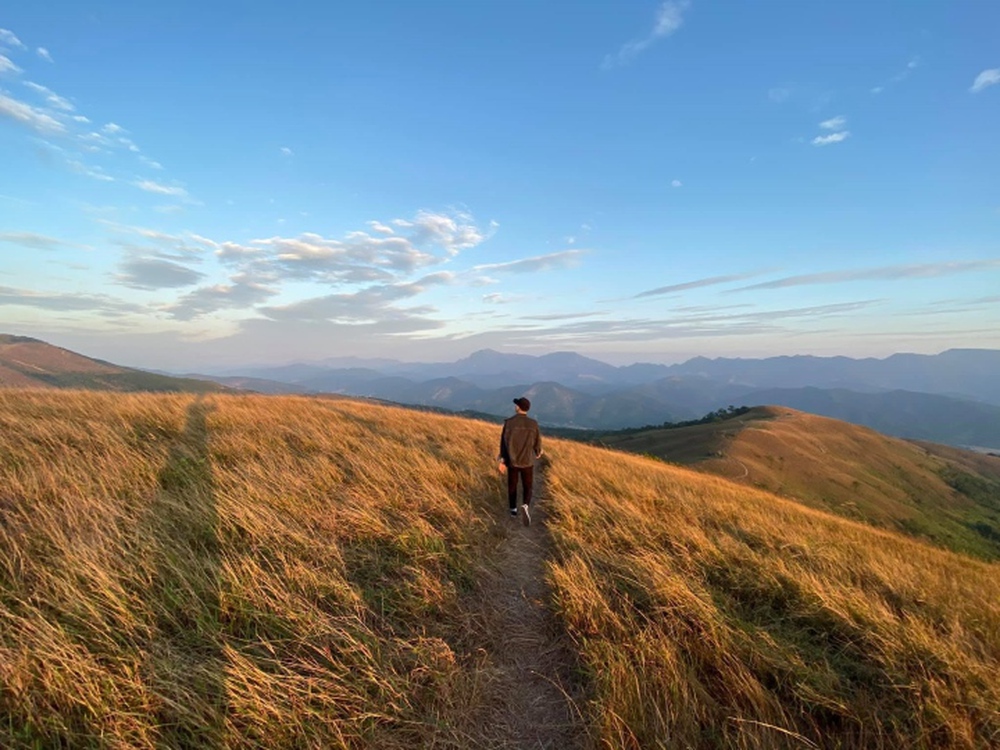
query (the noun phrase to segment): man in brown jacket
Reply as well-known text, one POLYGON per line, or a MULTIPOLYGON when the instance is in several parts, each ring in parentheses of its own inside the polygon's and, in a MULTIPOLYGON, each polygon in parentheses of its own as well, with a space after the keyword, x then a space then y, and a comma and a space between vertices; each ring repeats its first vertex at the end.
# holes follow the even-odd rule
POLYGON ((513 400, 516 410, 515 415, 505 420, 500 439, 500 452, 498 458, 498 467, 501 474, 506 473, 508 478, 508 496, 510 513, 513 517, 518 515, 517 500, 517 486, 519 477, 522 485, 522 519, 525 526, 530 525, 530 515, 529 508, 532 497, 534 460, 542 455, 541 439, 538 423, 527 415, 531 402, 526 398, 520 397, 513 400))

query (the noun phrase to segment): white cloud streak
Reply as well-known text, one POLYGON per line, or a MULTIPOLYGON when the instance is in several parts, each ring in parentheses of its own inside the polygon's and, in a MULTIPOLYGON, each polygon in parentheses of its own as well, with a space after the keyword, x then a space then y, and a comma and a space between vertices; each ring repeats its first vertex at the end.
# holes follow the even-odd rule
POLYGON ((972 93, 977 93, 990 86, 1000 83, 1000 68, 986 69, 979 73, 969 90, 972 93))
POLYGON ((822 129, 833 130, 841 130, 847 123, 846 117, 841 115, 826 120, 819 123, 819 127, 822 129))
POLYGON ((11 48, 26 49, 26 47, 11 30, 0 28, 0 46, 4 46, 11 48))
POLYGON ((796 286, 818 284, 829 284, 866 281, 892 281, 914 279, 936 278, 957 274, 1000 269, 1000 258, 968 261, 960 261, 930 264, 898 265, 873 268, 799 275, 742 287, 730 291, 737 292, 753 290, 785 288, 796 286))
POLYGON ((630 62, 656 42, 671 35, 681 28, 683 24, 683 15, 690 5, 689 0, 667 0, 658 8, 653 29, 649 34, 644 37, 632 40, 624 44, 615 55, 610 54, 605 57, 601 67, 606 70, 625 65, 630 62))
POLYGON ((743 273, 745 274, 723 275, 705 278, 656 288, 645 291, 635 295, 635 299, 680 292, 692 289, 700 288, 738 281, 742 281, 757 275, 759 273, 743 273))
POLYGON ((188 192, 183 187, 170 186, 164 185, 151 180, 142 180, 132 183, 137 187, 144 191, 156 194, 182 198, 189 198, 188 192))
POLYGON ((119 316, 125 314, 148 314, 148 309, 143 306, 126 302, 104 295, 95 295, 64 293, 48 293, 8 287, 0 287, 0 306, 23 306, 54 311, 96 312, 108 316, 119 316))
POLYGON ((54 61, 50 54, 49 50, 43 47, 38 47, 36 50, 36 54, 42 59, 52 64, 54 61))
POLYGON ((4 242, 23 246, 41 250, 53 250, 72 245, 63 241, 49 236, 28 232, 4 232, 0 234, 0 242, 4 242))
POLYGON ((34 131, 43 135, 62 134, 66 132, 65 126, 57 120, 41 110, 2 94, 0 94, 0 117, 5 117, 34 131))
POLYGON ((824 146, 842 142, 849 137, 850 133, 849 131, 839 131, 841 132, 832 133, 828 135, 820 136, 815 137, 811 142, 814 146, 824 146))
POLYGON ((57 94, 50 89, 42 85, 29 81, 25 81, 24 85, 28 88, 44 97, 48 105, 54 108, 67 112, 73 111, 75 109, 74 105, 65 98, 57 94))
POLYGON ((3 55, 0 55, 0 75, 9 74, 19 74, 23 70, 13 63, 10 59, 3 55))
POLYGON ((487 271, 513 273, 530 273, 547 270, 567 268, 575 266, 587 251, 582 249, 575 249, 502 263, 477 265, 472 270, 477 273, 487 271))
POLYGON ((441 327, 438 321, 416 321, 419 317, 435 311, 427 306, 407 308, 397 308, 394 303, 418 295, 429 286, 449 283, 453 278, 452 274, 440 272, 428 275, 414 282, 370 286, 357 292, 334 294, 306 300, 283 306, 263 308, 262 312, 270 318, 277 320, 304 320, 349 323, 366 323, 390 320, 411 320, 418 326, 412 330, 441 327))

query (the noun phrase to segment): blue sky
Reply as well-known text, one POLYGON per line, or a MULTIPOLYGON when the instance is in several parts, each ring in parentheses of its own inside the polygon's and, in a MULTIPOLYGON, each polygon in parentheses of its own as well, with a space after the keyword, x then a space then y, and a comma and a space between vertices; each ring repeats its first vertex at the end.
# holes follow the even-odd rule
POLYGON ((722 2, 710 0, 545 2, 197 2, 35 2, 5 4, 0 21, 0 331, 28 335, 124 364, 180 370, 353 355, 449 361, 486 347, 524 353, 572 350, 617 363, 800 353, 870 356, 1000 345, 1000 4, 991 2, 722 2))

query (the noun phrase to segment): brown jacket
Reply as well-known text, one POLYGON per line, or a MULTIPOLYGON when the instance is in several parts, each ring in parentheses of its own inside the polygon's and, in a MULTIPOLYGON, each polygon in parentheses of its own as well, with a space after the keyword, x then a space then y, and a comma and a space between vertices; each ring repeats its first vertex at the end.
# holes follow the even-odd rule
POLYGON ((540 432, 537 421, 524 414, 517 414, 505 420, 500 439, 500 456, 507 466, 522 467, 528 467, 533 466, 534 460, 542 452, 540 432))

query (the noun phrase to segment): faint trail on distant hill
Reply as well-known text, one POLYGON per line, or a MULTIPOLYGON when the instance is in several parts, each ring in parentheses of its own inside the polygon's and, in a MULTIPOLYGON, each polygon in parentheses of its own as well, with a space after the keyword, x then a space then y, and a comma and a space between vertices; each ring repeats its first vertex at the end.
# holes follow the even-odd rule
POLYGON ((551 549, 551 541, 545 523, 546 492, 543 471, 536 469, 536 494, 531 506, 532 524, 527 528, 522 526, 520 517, 505 519, 508 525, 498 547, 483 593, 483 614, 489 642, 486 647, 496 672, 497 700, 480 716, 483 747, 564 750, 584 747, 585 730, 579 707, 582 703, 580 686, 572 679, 573 652, 569 649, 567 637, 549 607, 550 595, 545 579, 545 561, 551 549))

